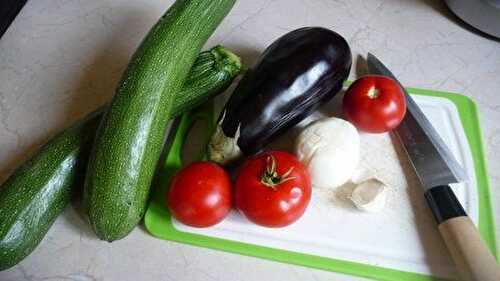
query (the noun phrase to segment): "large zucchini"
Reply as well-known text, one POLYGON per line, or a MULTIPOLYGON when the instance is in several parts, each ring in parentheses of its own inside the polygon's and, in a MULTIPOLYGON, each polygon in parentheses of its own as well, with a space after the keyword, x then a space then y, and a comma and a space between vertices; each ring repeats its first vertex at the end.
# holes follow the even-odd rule
MULTIPOLYGON (((98 110, 54 138, 39 150, 36 155, 17 170, 0 188, 0 271, 16 264, 32 252, 42 239, 57 217, 69 203, 73 188, 80 178, 81 172, 85 169, 93 138, 95 134, 102 115, 102 110, 98 110)), ((226 89, 239 72, 241 67, 240 59, 222 46, 218 46, 199 54, 184 84, 181 92, 177 94, 172 111, 172 116, 178 115, 202 103, 212 96, 226 89)))
POLYGON ((155 168, 161 152, 162 144, 166 134, 165 129, 172 112, 175 95, 180 89, 197 54, 203 45, 234 4, 235 0, 177 0, 150 31, 134 55, 123 76, 111 105, 105 114, 98 130, 88 166, 84 191, 84 201, 92 227, 99 238, 109 241, 120 239, 125 236, 137 225, 144 214, 155 168))

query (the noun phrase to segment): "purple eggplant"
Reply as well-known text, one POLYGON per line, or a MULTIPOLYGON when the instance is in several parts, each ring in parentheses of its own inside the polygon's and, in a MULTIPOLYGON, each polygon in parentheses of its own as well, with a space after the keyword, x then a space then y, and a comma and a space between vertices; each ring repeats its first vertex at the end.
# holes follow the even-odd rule
POLYGON ((209 144, 208 149, 210 160, 223 164, 228 164, 242 156, 250 156, 259 152, 274 139, 309 115, 321 105, 329 101, 342 89, 343 83, 348 77, 352 62, 351 52, 347 42, 342 36, 335 32, 321 27, 306 27, 289 32, 278 39, 266 49, 255 66, 248 70, 232 94, 225 106, 219 118, 218 124, 209 144))

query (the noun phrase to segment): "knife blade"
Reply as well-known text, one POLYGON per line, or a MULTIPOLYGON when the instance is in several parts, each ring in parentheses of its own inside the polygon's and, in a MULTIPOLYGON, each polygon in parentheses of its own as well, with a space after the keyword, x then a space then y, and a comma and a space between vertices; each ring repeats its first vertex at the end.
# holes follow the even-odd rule
POLYGON ((439 231, 456 266, 459 273, 463 280, 488 281, 500 280, 500 270, 494 256, 489 251, 472 221, 468 217, 461 204, 448 184, 457 182, 466 179, 465 172, 455 159, 447 147, 413 99, 390 71, 373 55, 368 53, 367 60, 368 68, 371 73, 389 77, 398 82, 405 94, 407 109, 406 115, 400 125, 393 131, 402 144, 415 171, 424 189, 424 196, 438 225, 439 231))
POLYGON ((425 190, 436 186, 465 181, 467 178, 465 170, 459 164, 432 125, 425 116, 413 99, 402 86, 393 74, 372 54, 368 53, 367 60, 368 68, 371 73, 377 74, 389 77, 399 83, 404 92, 406 97, 407 113, 400 125, 394 131, 403 145, 408 155, 420 181, 425 190))

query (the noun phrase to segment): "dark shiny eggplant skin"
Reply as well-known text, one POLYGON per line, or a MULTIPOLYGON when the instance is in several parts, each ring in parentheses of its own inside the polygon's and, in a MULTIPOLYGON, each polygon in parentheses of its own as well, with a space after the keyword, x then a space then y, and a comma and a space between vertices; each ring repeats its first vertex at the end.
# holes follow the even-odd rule
POLYGON ((309 115, 322 104, 334 97, 341 89, 349 74, 352 62, 351 52, 347 42, 342 36, 330 30, 319 27, 307 27, 292 31, 281 37, 268 47, 262 55, 256 65, 247 72, 228 100, 219 120, 219 124, 225 136, 233 139, 236 135, 239 127, 238 147, 245 156, 249 156, 259 152, 276 137, 283 133, 309 115))

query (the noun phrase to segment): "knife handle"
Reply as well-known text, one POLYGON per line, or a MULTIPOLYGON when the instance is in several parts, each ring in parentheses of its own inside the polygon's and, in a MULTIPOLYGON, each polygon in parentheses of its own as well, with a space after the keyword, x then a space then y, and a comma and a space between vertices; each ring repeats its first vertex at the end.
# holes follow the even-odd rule
POLYGON ((425 197, 431 209, 438 226, 440 232, 456 266, 461 278, 468 281, 496 281, 500 280, 500 268, 494 257, 486 246, 477 229, 466 213, 450 187, 446 185, 432 188, 425 192, 425 197))

